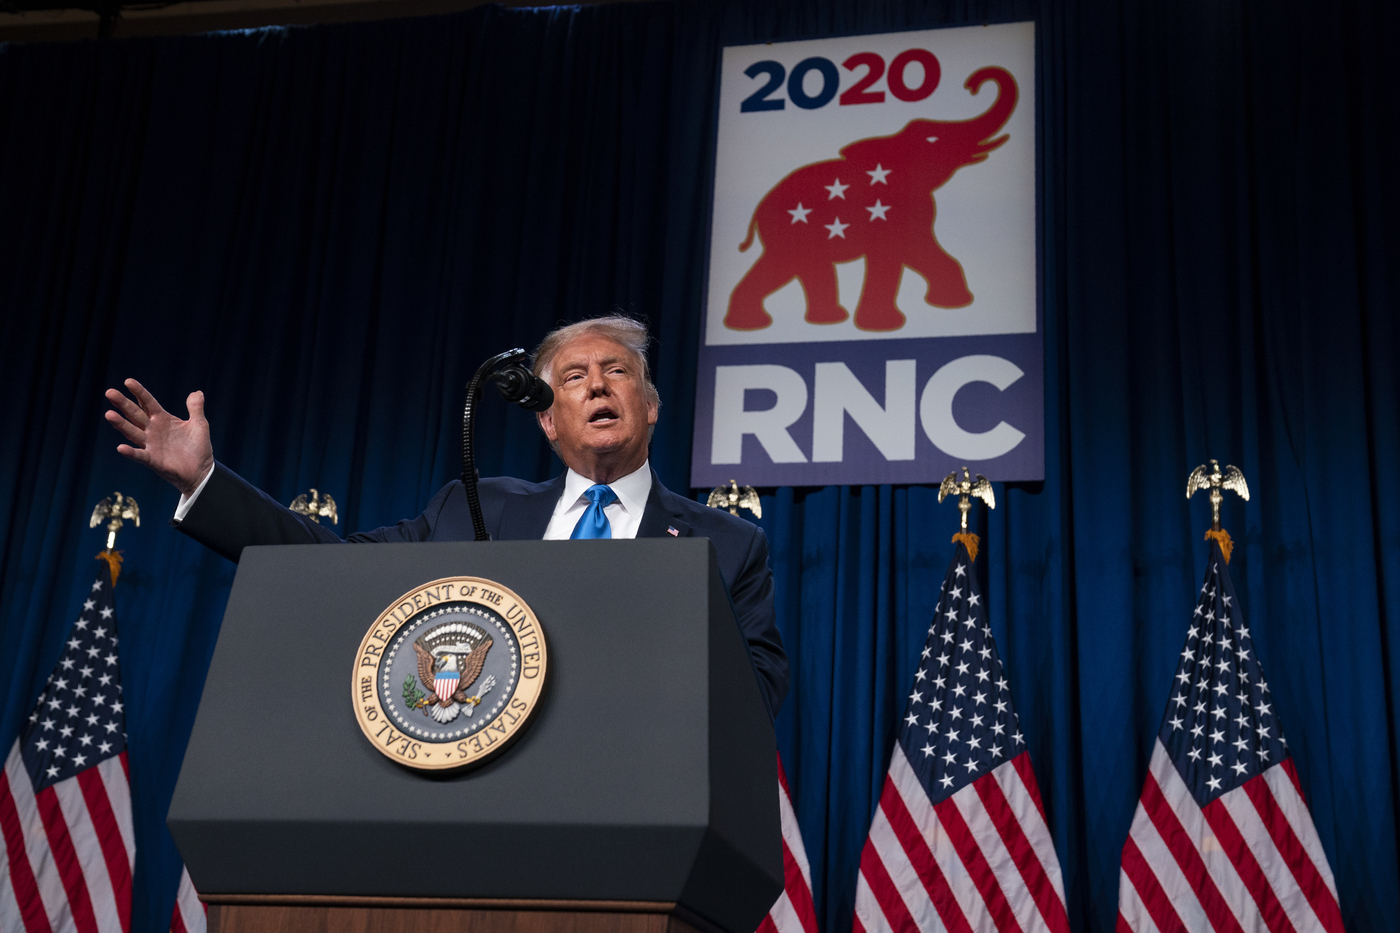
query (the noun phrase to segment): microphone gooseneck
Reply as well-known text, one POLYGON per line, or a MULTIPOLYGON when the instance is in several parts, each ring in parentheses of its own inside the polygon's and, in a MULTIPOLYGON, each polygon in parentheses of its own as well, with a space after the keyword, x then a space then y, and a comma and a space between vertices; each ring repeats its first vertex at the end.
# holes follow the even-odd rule
POLYGON ((541 412, 550 408, 553 402, 553 391, 544 381, 533 375, 526 364, 528 356, 525 350, 517 348, 493 356, 481 365, 467 385, 462 424, 462 444, 463 462, 461 478, 466 493, 476 541, 489 540, 479 500, 477 471, 475 466, 473 445, 475 408, 485 382, 494 382, 502 397, 531 411, 541 412))

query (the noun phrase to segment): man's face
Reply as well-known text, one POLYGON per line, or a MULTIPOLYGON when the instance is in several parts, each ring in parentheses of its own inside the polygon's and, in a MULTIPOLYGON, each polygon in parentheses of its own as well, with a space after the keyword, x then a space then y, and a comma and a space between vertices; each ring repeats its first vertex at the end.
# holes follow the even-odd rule
POLYGON ((610 482, 638 469, 646 459, 650 426, 657 422, 658 406, 647 399, 639 363, 626 347, 600 334, 585 334, 569 342, 555 355, 547 375, 556 397, 553 406, 539 416, 542 427, 566 465, 596 482, 610 482))

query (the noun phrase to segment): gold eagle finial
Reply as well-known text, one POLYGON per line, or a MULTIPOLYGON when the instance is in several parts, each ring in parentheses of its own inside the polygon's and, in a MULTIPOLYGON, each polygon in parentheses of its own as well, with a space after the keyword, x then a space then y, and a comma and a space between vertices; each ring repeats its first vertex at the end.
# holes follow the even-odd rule
POLYGON ((738 516, 740 508, 748 509, 757 518, 761 518, 761 506, 759 496, 752 486, 740 486, 732 478, 727 487, 723 484, 717 486, 710 492, 707 502, 708 507, 727 509, 731 514, 738 516))
POLYGON ((1220 507, 1223 501, 1223 489, 1234 492, 1247 502, 1250 497, 1248 486, 1241 472, 1235 465, 1227 465, 1222 472, 1217 460, 1211 458, 1209 468, 1203 464, 1194 469, 1188 477, 1186 495, 1189 500, 1198 490, 1209 489, 1212 509, 1212 525, 1204 537, 1218 540, 1227 565, 1231 557, 1232 541, 1220 523, 1220 507))
POLYGON ((130 520, 140 528, 140 518, 139 507, 136 500, 125 496, 119 492, 114 492, 112 496, 104 499, 97 504, 90 519, 89 528, 95 528, 105 519, 108 533, 106 550, 111 552, 114 548, 117 533, 122 527, 125 520, 130 520))
POLYGON ((313 521, 319 524, 321 516, 328 518, 333 525, 338 523, 337 507, 333 497, 328 494, 319 494, 317 488, 310 488, 309 495, 305 493, 298 495, 289 506, 290 510, 307 516, 313 521))
POLYGON ((959 507, 961 518, 961 533, 967 533, 971 497, 981 498, 989 508, 995 508, 995 500, 993 488, 990 481, 983 475, 977 473, 975 482, 967 467, 962 467, 963 479, 959 482, 956 470, 945 477, 940 486, 938 496, 939 504, 946 496, 956 494, 960 496, 959 507))
POLYGON ((959 495, 960 531, 953 536, 953 541, 963 543, 967 548, 971 559, 975 561, 980 540, 977 535, 968 531, 968 517, 971 507, 971 497, 978 497, 990 508, 995 508, 995 497, 991 482, 981 474, 977 474, 974 481, 968 467, 962 467, 963 479, 958 481, 956 469, 944 478, 939 488, 938 502, 942 503, 946 496, 959 495))

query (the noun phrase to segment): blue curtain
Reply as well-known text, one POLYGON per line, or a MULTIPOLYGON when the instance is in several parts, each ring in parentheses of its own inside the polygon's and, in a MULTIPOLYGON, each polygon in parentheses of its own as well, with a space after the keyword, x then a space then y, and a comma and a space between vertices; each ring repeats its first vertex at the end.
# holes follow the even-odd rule
MULTIPOLYGON (((1400 186, 1394 174, 1400 87, 1387 64, 1400 15, 1390 2, 1026 0, 699 0, 532 10, 483 9, 444 18, 152 39, 0 47, 0 471, 0 747, 9 748, 58 654, 103 541, 83 524, 95 501, 117 488, 142 503, 144 525, 121 534, 128 565, 117 592, 138 838, 135 929, 165 930, 180 865, 163 823, 234 568, 164 527, 176 493, 115 453, 100 391, 132 374, 178 412, 188 391, 205 389, 217 456, 284 502, 313 485, 341 502, 344 530, 412 516, 458 470, 457 419, 463 384, 484 356, 511 345, 532 346, 554 322, 618 308, 652 320, 663 409, 652 459, 667 486, 687 487, 718 50, 724 44, 1026 19, 1038 21, 1042 291, 1046 326, 1046 481, 997 488, 998 509, 978 517, 986 597, 1055 834, 1075 930, 1113 930, 1120 855, 1205 560, 1206 505, 1182 498, 1186 471, 1212 456, 1241 466, 1255 496, 1225 508, 1237 545, 1232 570, 1353 931, 1391 929, 1400 910, 1396 801, 1400 596, 1400 186)), ((856 865, 957 520, 928 487, 768 489, 762 501, 795 687, 777 723, 826 931, 849 929, 856 865)), ((542 480, 559 468, 526 414, 487 403, 480 430, 481 470, 542 480)))

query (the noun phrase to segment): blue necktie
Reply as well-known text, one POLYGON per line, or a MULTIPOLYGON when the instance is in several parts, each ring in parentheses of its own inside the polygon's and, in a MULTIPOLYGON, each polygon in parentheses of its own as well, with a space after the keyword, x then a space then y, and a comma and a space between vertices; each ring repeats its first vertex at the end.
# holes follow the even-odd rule
POLYGON ((585 491, 583 495, 589 500, 589 504, 570 535, 571 539, 610 539, 612 535, 611 527, 604 510, 606 506, 618 500, 617 494, 608 485, 596 484, 585 491))

